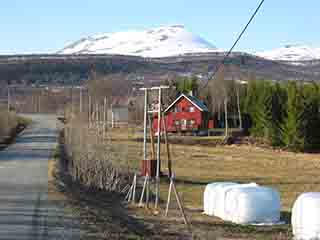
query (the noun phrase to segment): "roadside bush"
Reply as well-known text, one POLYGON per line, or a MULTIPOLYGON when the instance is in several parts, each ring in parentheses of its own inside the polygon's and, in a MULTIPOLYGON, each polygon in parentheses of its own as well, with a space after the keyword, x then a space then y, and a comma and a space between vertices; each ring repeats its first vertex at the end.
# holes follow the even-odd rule
POLYGON ((7 110, 3 109, 0 109, 0 140, 11 135, 12 131, 17 127, 18 123, 17 117, 15 113, 13 112, 8 113, 7 110))
POLYGON ((80 119, 75 119, 70 121, 65 127, 64 133, 65 137, 65 145, 68 157, 70 160, 67 167, 73 179, 88 187, 101 190, 114 191, 119 192, 128 184, 132 174, 131 174, 126 166, 127 153, 126 149, 119 149, 116 145, 111 142, 110 131, 103 135, 102 132, 102 127, 92 126, 90 129, 87 122, 80 119))

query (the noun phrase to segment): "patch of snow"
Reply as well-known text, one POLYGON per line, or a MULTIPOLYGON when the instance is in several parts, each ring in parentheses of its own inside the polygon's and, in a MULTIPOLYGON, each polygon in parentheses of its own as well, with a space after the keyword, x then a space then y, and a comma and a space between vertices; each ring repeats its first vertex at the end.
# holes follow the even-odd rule
POLYGON ((202 38, 190 32, 182 25, 173 25, 166 27, 161 27, 144 31, 132 31, 98 34, 90 37, 84 38, 76 42, 69 45, 59 52, 61 54, 112 54, 129 55, 156 58, 154 57, 165 57, 196 53, 215 52, 221 52, 222 50, 218 49, 213 45, 202 38))
POLYGON ((255 54, 258 56, 266 59, 280 61, 291 61, 295 62, 302 61, 308 61, 313 60, 320 59, 320 48, 316 48, 308 46, 296 45, 287 45, 287 46, 280 48, 268 51, 261 52, 255 54))

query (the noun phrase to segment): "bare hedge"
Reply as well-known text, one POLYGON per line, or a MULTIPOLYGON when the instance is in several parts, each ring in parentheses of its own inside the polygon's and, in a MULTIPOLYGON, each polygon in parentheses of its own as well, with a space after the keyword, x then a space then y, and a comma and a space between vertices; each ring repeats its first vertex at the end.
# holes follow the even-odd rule
POLYGON ((8 113, 7 110, 1 109, 0 107, 0 140, 4 138, 5 137, 10 136, 14 128, 15 129, 17 127, 18 123, 17 117, 15 113, 13 112, 8 113))
POLYGON ((103 190, 120 192, 129 182, 133 175, 125 165, 128 156, 126 149, 119 149, 116 144, 112 143, 109 130, 104 135, 102 132, 102 127, 94 126, 89 128, 87 122, 78 119, 70 121, 64 128, 65 146, 69 160, 68 165, 69 172, 73 178, 75 180, 88 187, 103 190))

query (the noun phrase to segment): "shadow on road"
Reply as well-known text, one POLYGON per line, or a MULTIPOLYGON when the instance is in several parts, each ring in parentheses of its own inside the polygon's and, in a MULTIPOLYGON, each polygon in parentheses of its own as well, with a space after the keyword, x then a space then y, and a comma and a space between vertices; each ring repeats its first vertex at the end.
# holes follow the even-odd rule
POLYGON ((41 143, 47 143, 45 144, 55 143, 57 142, 57 138, 53 136, 54 137, 46 136, 25 136, 18 138, 16 141, 16 143, 30 143, 34 144, 41 143))
POLYGON ((127 239, 128 236, 142 237, 149 240, 148 236, 152 237, 152 232, 146 228, 143 222, 129 215, 126 205, 123 201, 124 196, 113 192, 105 192, 84 187, 80 184, 72 181, 71 177, 61 171, 55 176, 58 181, 63 181, 64 184, 58 184, 56 185, 59 191, 63 192, 68 198, 73 207, 74 205, 80 213, 81 238, 91 240, 89 239, 96 240, 98 236, 103 236, 103 239, 127 239))
POLYGON ((25 161, 47 161, 51 154, 51 149, 44 148, 42 149, 31 148, 31 149, 23 149, 12 150, 4 152, 1 153, 0 164, 1 162, 18 161, 22 160, 25 161))

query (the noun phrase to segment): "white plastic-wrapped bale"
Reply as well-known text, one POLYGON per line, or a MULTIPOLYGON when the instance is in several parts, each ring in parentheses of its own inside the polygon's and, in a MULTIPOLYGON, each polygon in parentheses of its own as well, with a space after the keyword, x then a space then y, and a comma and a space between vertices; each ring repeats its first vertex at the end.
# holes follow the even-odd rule
POLYGON ((212 194, 214 190, 215 186, 216 186, 221 183, 210 183, 212 184, 208 184, 205 189, 203 199, 204 213, 208 215, 213 211, 211 211, 212 199, 212 194))
POLYGON ((292 212, 292 224, 293 234, 295 237, 295 239, 302 240, 320 240, 320 192, 311 192, 309 193, 304 193, 300 195, 294 204, 292 212))
POLYGON ((218 195, 218 194, 222 188, 233 185, 237 185, 237 183, 229 182, 215 182, 217 183, 212 183, 207 185, 204 192, 203 205, 204 203, 204 213, 211 216, 216 216, 217 209, 216 207, 218 198, 219 199, 220 199, 218 195))
POLYGON ((215 203, 214 208, 214 215, 224 220, 228 220, 228 215, 226 211, 227 199, 228 194, 234 189, 248 187, 253 187, 258 186, 258 185, 254 183, 249 183, 251 184, 231 184, 226 186, 218 187, 216 188, 215 195, 216 195, 214 203, 215 203))
POLYGON ((220 183, 212 183, 207 185, 204 194, 204 213, 211 216, 215 216, 227 221, 231 221, 240 224, 253 224, 260 223, 269 224, 278 223, 280 220, 280 212, 281 206, 279 193, 271 188, 257 186, 257 183, 241 184, 230 182, 222 182, 220 183))
POLYGON ((225 195, 225 213, 224 220, 230 221, 239 224, 251 224, 260 223, 269 224, 276 223, 280 222, 280 212, 281 208, 280 197, 278 192, 271 188, 256 186, 253 184, 246 184, 244 185, 236 186, 229 190, 225 195))

